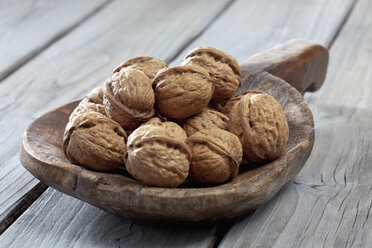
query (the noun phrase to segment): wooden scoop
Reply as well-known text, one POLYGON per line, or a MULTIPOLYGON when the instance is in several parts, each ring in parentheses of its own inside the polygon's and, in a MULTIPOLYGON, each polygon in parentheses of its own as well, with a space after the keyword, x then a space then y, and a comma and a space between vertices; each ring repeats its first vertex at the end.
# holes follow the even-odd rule
POLYGON ((324 80, 327 68, 328 58, 328 52, 326 48, 311 42, 302 40, 293 40, 284 44, 251 57, 241 65, 243 73, 243 80, 239 92, 247 90, 262 90, 273 96, 281 105, 286 115, 290 131, 290 136, 285 153, 278 159, 254 169, 242 171, 234 180, 217 186, 198 188, 187 187, 181 188, 164 188, 147 186, 133 179, 123 172, 113 173, 105 173, 88 170, 82 167, 70 163, 64 155, 61 146, 63 134, 69 115, 77 105, 79 101, 69 103, 43 115, 31 123, 25 131, 20 155, 20 159, 25 168, 41 181, 58 190, 96 206, 113 214, 127 218, 160 221, 207 222, 230 219, 246 213, 253 210, 266 202, 272 197, 293 177, 302 169, 312 149, 314 141, 313 117, 305 102, 298 91, 303 92, 307 90, 313 91, 319 88, 324 80))

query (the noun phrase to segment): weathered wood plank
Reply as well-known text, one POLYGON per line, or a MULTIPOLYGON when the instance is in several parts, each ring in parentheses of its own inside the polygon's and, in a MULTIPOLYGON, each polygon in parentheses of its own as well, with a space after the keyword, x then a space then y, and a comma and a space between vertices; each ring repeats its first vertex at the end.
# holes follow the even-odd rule
POLYGON ((329 45, 350 8, 354 0, 330 1, 317 0, 305 1, 292 1, 288 0, 274 1, 267 0, 257 1, 250 1, 238 0, 202 35, 188 46, 172 64, 178 64, 186 54, 188 50, 201 45, 209 45, 227 51, 232 55, 241 63, 250 56, 261 51, 265 50, 282 43, 290 39, 308 39, 319 43, 325 46, 329 45))
MULTIPOLYGON (((333 35, 350 5, 350 1, 344 2, 334 1, 322 2, 324 1, 294 2, 290 3, 283 1, 272 6, 267 2, 260 1, 245 3, 239 0, 229 8, 228 13, 224 14, 217 21, 218 25, 226 25, 218 28, 213 25, 202 37, 189 46, 192 47, 202 43, 213 45, 230 52, 239 58, 240 62, 248 56, 256 52, 277 44, 287 39, 296 37, 303 38, 310 38, 325 44, 330 41, 333 35), (230 33, 232 20, 236 26, 234 32, 230 33), (237 47, 234 53, 235 46, 240 47, 241 55, 237 47), (278 12, 281 6, 284 13, 278 12), (245 7, 245 12, 239 11, 245 7), (274 22, 278 26, 271 26, 274 22), (224 23, 229 22, 230 27, 224 23), (250 15, 256 17, 251 19, 250 15), (268 40, 273 41, 268 44, 268 40)), ((25 213, 19 220, 17 225, 11 226, 2 236, 0 240, 7 240, 8 244, 15 242, 26 233, 30 233, 31 238, 26 240, 34 240, 38 234, 40 241, 35 246, 47 241, 52 237, 59 239, 64 239, 63 227, 55 222, 52 230, 47 232, 46 237, 39 234, 43 231, 32 231, 32 227, 36 227, 50 218, 59 218, 60 214, 56 210, 59 206, 53 201, 41 206, 38 201, 31 207, 39 210, 38 215, 25 213)), ((88 79, 84 82, 95 81, 90 85, 99 84, 103 78, 98 79, 95 73, 90 77, 83 67, 78 68, 84 71, 81 74, 76 72, 75 80, 71 79, 63 83, 71 85, 75 82, 79 82, 79 76, 84 76, 88 79)), ((90 212, 76 210, 68 211, 70 218, 81 220, 90 212)), ((97 48, 91 57, 85 61, 91 60, 93 65, 102 58, 97 48)), ((66 101, 67 97, 56 99, 50 98, 51 104, 56 105, 66 101)), ((40 105, 36 105, 39 112, 30 117, 35 117, 46 109, 39 107, 47 101, 41 100, 40 105)), ((165 49, 156 53, 162 57, 170 58, 165 49)), ((70 98, 87 93, 86 89, 82 89, 70 98)), ((61 92, 54 93, 53 97, 69 92, 62 87, 61 92)), ((94 232, 83 234, 89 239, 94 239, 94 232)), ((48 191, 42 197, 51 197, 55 191, 48 191)), ((70 230, 81 230, 81 224, 76 224, 70 230)), ((67 196, 63 196, 61 202, 67 202, 72 199, 67 196)), ((53 85, 59 86, 63 80, 58 79, 53 85)), ((154 246, 155 242, 143 244, 143 246, 154 246)), ((92 225, 92 229, 99 228, 99 224, 92 225)), ((73 245, 78 246, 82 244, 77 240, 73 245)), ((152 55, 149 49, 142 52, 152 55)), ((159 37, 159 43, 165 41, 159 37)), ((60 67, 68 66, 67 62, 60 67)), ((105 228, 108 233, 111 228, 105 228)), ((35 92, 33 98, 38 96, 35 92)), ((136 44, 140 47, 144 44, 136 44)), ((205 12, 208 8, 201 10, 205 12)), ((108 68, 105 73, 109 72, 108 68)))
POLYGON ((66 1, 62 0, 54 1, 40 0, 36 1, 26 0, 5 0, 0 2, 0 80, 15 70, 57 39, 76 26, 107 3, 107 0, 100 0, 66 1))
POLYGON ((190 226, 171 224, 153 224, 142 222, 128 220, 114 216, 93 206, 63 194, 50 188, 25 212, 25 216, 17 220, 0 238, 0 247, 90 247, 191 247, 212 247, 214 239, 214 234, 216 229, 214 225, 204 226, 196 225, 190 226), (23 224, 30 223, 27 227, 23 224))
POLYGON ((372 33, 371 29, 372 21, 372 3, 367 0, 361 0, 356 5, 350 17, 330 50, 331 57, 328 79, 319 92, 304 95, 315 117, 316 135, 313 152, 304 168, 291 184, 287 185, 272 201, 260 208, 248 219, 241 218, 230 231, 219 247, 359 247, 371 247, 372 241, 372 186, 371 182, 372 174, 372 128, 371 123, 372 117, 371 104, 372 86, 370 82, 372 78, 372 70, 368 62, 372 60, 371 46, 372 42, 372 33))
POLYGON ((27 210, 29 206, 35 202, 42 193, 44 193, 48 186, 43 183, 38 183, 36 186, 29 191, 21 198, 5 211, 2 215, 5 217, 1 219, 3 220, 0 224, 0 236, 21 214, 22 216, 23 212, 27 210))
POLYGON ((4 80, 0 85, 0 129, 2 134, 0 138, 0 222, 6 217, 4 213, 9 212, 9 208, 39 182, 19 164, 18 153, 22 139, 22 135, 26 127, 31 121, 42 113, 66 102, 80 98, 91 89, 102 84, 116 65, 130 57, 144 54, 164 58, 175 56, 180 48, 199 33, 205 25, 229 3, 227 0, 205 0, 196 2, 167 0, 154 2, 150 0, 118 2, 111 3, 68 35, 51 46, 34 59, 4 80))

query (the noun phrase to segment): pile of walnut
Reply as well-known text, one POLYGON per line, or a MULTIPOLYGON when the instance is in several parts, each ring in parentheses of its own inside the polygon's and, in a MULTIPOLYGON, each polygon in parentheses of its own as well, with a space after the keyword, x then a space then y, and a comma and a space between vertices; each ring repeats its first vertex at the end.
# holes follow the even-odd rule
POLYGON ((188 176, 196 182, 208 184, 219 184, 237 176, 242 157, 253 163, 263 163, 278 158, 285 149, 289 134, 287 120, 280 106, 273 97, 261 91, 248 91, 233 97, 241 82, 241 71, 238 63, 231 55, 211 47, 198 47, 187 54, 180 66, 169 67, 161 60, 146 56, 133 58, 119 65, 105 83, 103 87, 97 88, 84 98, 70 116, 63 139, 63 149, 66 156, 70 161, 90 169, 103 171, 116 169, 124 163, 127 170, 134 178, 148 185, 167 187, 176 187, 183 183, 188 176))

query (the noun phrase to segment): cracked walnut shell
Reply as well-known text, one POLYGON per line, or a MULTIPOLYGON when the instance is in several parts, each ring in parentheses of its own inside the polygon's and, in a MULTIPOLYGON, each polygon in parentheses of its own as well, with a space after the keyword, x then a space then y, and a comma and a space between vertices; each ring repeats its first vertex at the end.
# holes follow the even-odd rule
POLYGON ((151 86, 151 82, 143 72, 133 69, 128 68, 115 73, 105 82, 103 100, 107 116, 120 124, 124 129, 133 130, 139 126, 139 124, 148 120, 155 114, 154 103, 155 99, 153 90, 151 86))
POLYGON ((227 131, 219 129, 209 129, 207 130, 202 130, 194 134, 186 139, 186 142, 191 149, 192 158, 190 168, 190 175, 195 181, 210 184, 216 184, 224 182, 229 179, 233 179, 237 176, 243 153, 242 146, 237 136, 227 131))
POLYGON ((176 187, 185 181, 188 175, 190 160, 190 151, 188 146, 183 141, 178 138, 173 138, 174 133, 163 127, 149 124, 138 127, 128 138, 127 149, 124 157, 124 161, 128 172, 136 179, 148 185, 151 185, 165 187, 176 187))
POLYGON ((216 101, 226 100, 232 97, 237 89, 241 85, 242 75, 241 70, 239 65, 235 58, 229 54, 225 52, 212 47, 206 46, 201 46, 194 49, 187 54, 182 63, 182 65, 192 64, 193 65, 197 65, 203 67, 210 75, 215 85, 215 89, 213 94, 212 99, 216 101))
POLYGON ((207 108, 202 111, 196 115, 193 116, 184 121, 183 126, 183 128, 188 136, 190 136, 196 132, 201 130, 204 129, 212 129, 217 128, 225 130, 229 129, 228 128, 228 124, 229 118, 225 115, 215 110, 209 109, 207 108))
POLYGON ((208 105, 214 90, 214 85, 208 73, 202 67, 191 65, 187 65, 183 66, 177 66, 165 69, 159 72, 153 81, 153 84, 155 88, 156 108, 159 114, 171 120, 180 121, 200 112, 208 105))
POLYGON ((230 132, 231 132, 238 136, 243 146, 244 156, 247 160, 256 163, 262 163, 276 159, 284 152, 289 136, 289 130, 287 121, 284 113, 278 102, 271 96, 261 91, 248 91, 231 109, 229 117, 230 118, 228 126, 230 132))
POLYGON ((76 116, 67 124, 63 138, 62 148, 66 156, 72 163, 79 164, 84 167, 96 170, 109 170, 116 169, 119 165, 123 163, 122 158, 126 150, 125 144, 127 137, 125 132, 118 123, 97 112, 86 112, 76 116))
POLYGON ((118 72, 125 68, 130 68, 135 69, 141 71, 151 80, 156 76, 157 72, 164 68, 168 67, 167 66, 162 60, 149 56, 139 56, 130 59, 117 66, 113 72, 114 73, 118 72))

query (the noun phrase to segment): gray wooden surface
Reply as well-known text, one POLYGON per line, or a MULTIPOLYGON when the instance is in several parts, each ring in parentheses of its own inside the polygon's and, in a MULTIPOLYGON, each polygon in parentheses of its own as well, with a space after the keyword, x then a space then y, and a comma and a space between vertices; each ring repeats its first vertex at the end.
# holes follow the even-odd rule
POLYGON ((134 247, 209 247, 214 246, 229 247, 370 247, 372 243, 371 205, 372 201, 371 178, 372 155, 370 146, 372 135, 372 114, 370 110, 372 89, 371 53, 372 35, 371 1, 323 1, 319 0, 305 1, 217 1, 162 1, 161 4, 148 1, 111 2, 83 23, 0 83, 0 154, 0 217, 37 183, 19 164, 17 156, 23 130, 31 120, 52 107, 82 96, 92 87, 100 84, 116 64, 128 57, 143 54, 157 56, 171 62, 172 58, 177 57, 171 64, 177 64, 189 48, 202 44, 212 45, 230 52, 241 62, 252 54, 292 38, 306 38, 328 46, 332 45, 329 72, 325 83, 319 92, 304 95, 314 115, 316 130, 316 140, 312 154, 302 172, 269 202, 251 214, 240 218, 229 228, 229 223, 206 226, 182 226, 134 222, 112 216, 96 208, 53 190, 49 189, 14 223, 0 237, 0 247, 134 247))
POLYGON ((223 240, 221 247, 284 247, 291 243, 293 247, 372 247, 372 125, 371 97, 372 89, 371 79, 372 71, 370 64, 372 60, 371 46, 372 42, 371 30, 372 22, 372 1, 362 0, 357 3, 350 17, 340 33, 330 51, 331 59, 327 81, 320 91, 305 96, 315 117, 316 135, 313 152, 301 173, 269 203, 259 209, 250 217, 240 219, 223 240))
POLYGON ((12 225, 19 231, 8 233, 4 233, 0 238, 0 247, 74 247, 79 248, 88 247, 150 247, 154 248, 161 247, 212 247, 214 235, 216 228, 212 226, 194 226, 191 228, 185 225, 163 224, 150 224, 142 222, 136 222, 117 217, 103 211, 95 207, 73 198, 65 198, 64 194, 49 188, 39 199, 37 204, 32 205, 27 212, 26 219, 20 219, 12 225), (22 228, 25 223, 31 224, 26 228, 22 228))
POLYGON ((82 0, 78 1, 70 0, 66 1, 62 0, 53 1, 43 0, 34 1, 30 0, 1 0, 0 6, 0 80, 6 76, 36 55, 46 47, 78 25, 99 9, 106 4, 108 0, 82 0))
POLYGON ((188 50, 200 45, 208 45, 216 47, 229 52, 241 63, 250 56, 256 53, 272 47, 294 38, 301 38, 315 41, 325 46, 329 45, 336 34, 353 3, 353 0, 336 0, 326 1, 322 0, 300 1, 283 0, 277 1, 266 0, 256 1, 250 1, 238 0, 219 18, 197 39, 188 46, 172 64, 178 64, 186 54, 188 50))

